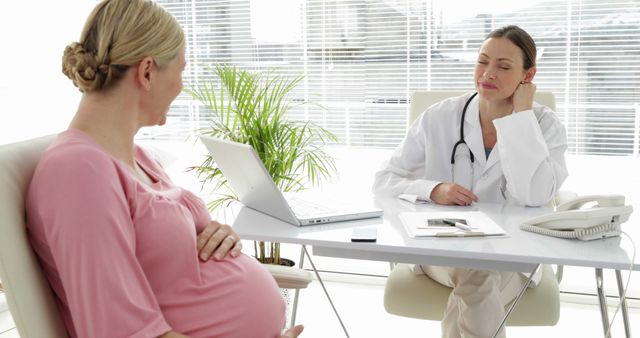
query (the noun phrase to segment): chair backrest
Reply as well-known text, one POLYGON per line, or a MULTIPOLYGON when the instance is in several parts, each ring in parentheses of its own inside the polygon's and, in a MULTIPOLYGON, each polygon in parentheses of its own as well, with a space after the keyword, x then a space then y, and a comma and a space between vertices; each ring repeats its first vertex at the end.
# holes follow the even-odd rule
MULTIPOLYGON (((408 123, 411 124, 423 112, 432 105, 442 100, 450 97, 459 96, 465 93, 465 91, 416 91, 411 94, 410 100, 409 115, 408 123)), ((546 106, 555 111, 556 107, 554 94, 550 92, 536 92, 534 100, 539 103, 546 106)))
POLYGON ((43 152, 54 139, 55 135, 48 136, 17 143, 0 146, 0 278, 4 287, 9 308, 20 337, 25 338, 50 337, 55 338, 68 336, 55 302, 53 293, 41 269, 36 256, 31 247, 27 237, 24 202, 26 190, 38 162, 43 152))

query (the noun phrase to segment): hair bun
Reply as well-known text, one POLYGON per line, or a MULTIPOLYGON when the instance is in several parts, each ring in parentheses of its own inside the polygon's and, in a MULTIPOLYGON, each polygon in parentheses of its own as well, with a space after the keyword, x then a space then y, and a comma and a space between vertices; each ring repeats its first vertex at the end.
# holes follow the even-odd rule
POLYGON ((85 50, 81 43, 73 42, 65 48, 62 60, 62 70, 65 75, 72 80, 75 86, 79 88, 81 92, 86 92, 101 88, 103 86, 109 66, 107 65, 99 65, 94 54, 85 50))

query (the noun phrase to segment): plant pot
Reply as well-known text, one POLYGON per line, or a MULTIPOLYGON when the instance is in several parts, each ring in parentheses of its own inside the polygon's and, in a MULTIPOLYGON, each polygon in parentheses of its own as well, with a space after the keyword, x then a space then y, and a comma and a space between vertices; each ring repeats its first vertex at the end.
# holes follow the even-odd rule
MULTIPOLYGON (((296 263, 292 260, 285 258, 280 258, 280 264, 278 265, 293 267, 295 264, 296 263)), ((273 262, 273 258, 271 257, 267 257, 269 258, 265 258, 265 262, 262 264, 274 264, 273 262)))

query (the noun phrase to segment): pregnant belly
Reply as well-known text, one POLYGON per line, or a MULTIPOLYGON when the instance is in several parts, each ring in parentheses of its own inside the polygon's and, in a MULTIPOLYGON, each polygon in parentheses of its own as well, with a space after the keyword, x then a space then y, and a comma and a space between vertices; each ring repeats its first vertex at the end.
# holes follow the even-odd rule
POLYGON ((187 295, 188 300, 184 303, 185 307, 170 306, 163 309, 165 316, 175 330, 193 337, 278 337, 284 325, 285 317, 285 304, 280 292, 273 278, 265 268, 253 258, 245 255, 236 258, 214 261, 202 262, 201 267, 202 284, 187 295))

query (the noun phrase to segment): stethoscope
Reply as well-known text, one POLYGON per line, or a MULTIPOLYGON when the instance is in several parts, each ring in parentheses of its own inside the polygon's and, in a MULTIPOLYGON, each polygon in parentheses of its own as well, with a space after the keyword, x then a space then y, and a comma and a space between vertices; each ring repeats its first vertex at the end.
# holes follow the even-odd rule
MULTIPOLYGON (((464 138, 464 125, 467 109, 472 100, 479 94, 476 91, 466 102, 463 108, 461 117, 460 122, 460 129, 459 127, 460 134, 459 139, 454 145, 452 151, 450 160, 452 168, 452 178, 454 178, 454 169, 456 152, 459 146, 464 145, 468 149, 471 167, 471 177, 473 177, 474 164, 475 158, 473 153, 470 148, 467 144, 464 138)), ((507 199, 506 192, 506 179, 503 175, 498 188, 503 198, 507 199)), ((468 188, 471 189, 472 182, 469 182, 470 184, 468 188)), ((473 178, 470 180, 473 181, 473 178)))
POLYGON ((477 96, 478 92, 476 92, 467 100, 464 106, 461 117, 460 124, 460 136, 458 141, 454 144, 451 155, 451 162, 452 168, 455 163, 455 159, 456 151, 459 146, 463 144, 469 149, 470 158, 472 165, 474 162, 474 156, 467 144, 464 138, 464 123, 467 109, 471 101, 477 96))

